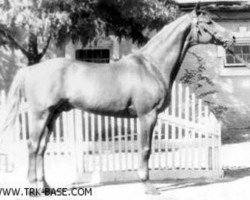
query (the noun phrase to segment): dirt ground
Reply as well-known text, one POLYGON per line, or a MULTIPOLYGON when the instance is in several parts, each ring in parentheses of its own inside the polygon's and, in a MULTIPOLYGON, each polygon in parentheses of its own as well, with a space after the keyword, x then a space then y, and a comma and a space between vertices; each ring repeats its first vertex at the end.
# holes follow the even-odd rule
POLYGON ((143 187, 140 183, 133 183, 109 185, 97 187, 93 188, 93 196, 88 199, 113 200, 130 200, 134 199, 139 200, 139 199, 154 200, 250 200, 250 142, 235 144, 223 145, 222 150, 222 164, 225 171, 225 176, 223 179, 211 180, 204 179, 182 180, 167 180, 159 182, 154 182, 155 186, 161 191, 161 194, 156 196, 149 195, 145 195, 143 187))
MULTIPOLYGON (((148 200, 250 200, 250 142, 235 144, 223 145, 222 150, 222 162, 225 173, 225 178, 213 180, 203 179, 173 180, 155 181, 154 185, 160 190, 161 194, 156 196, 149 195, 145 195, 143 186, 139 182, 120 184, 113 184, 98 186, 92 188, 92 196, 72 197, 61 197, 57 198, 53 197, 37 197, 32 199, 68 199, 79 199, 86 200, 90 199, 99 200, 141 200, 139 199, 148 200)), ((27 197, 23 198, 19 197, 7 198, 0 198, 1 199, 31 199, 27 197)))

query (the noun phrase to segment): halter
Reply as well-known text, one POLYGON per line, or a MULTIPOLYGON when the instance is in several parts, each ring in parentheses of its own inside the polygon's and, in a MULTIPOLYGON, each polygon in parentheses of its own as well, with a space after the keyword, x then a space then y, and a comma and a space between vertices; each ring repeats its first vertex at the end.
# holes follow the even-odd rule
POLYGON ((199 25, 202 24, 206 24, 207 22, 203 20, 197 20, 196 25, 197 31, 198 29, 197 34, 197 40, 199 44, 199 31, 201 27, 204 31, 205 32, 209 33, 214 40, 215 41, 219 43, 220 43, 222 38, 215 35, 217 35, 217 32, 212 30, 211 29, 209 26, 199 25))
POLYGON ((199 20, 197 15, 196 17, 196 26, 195 24, 197 31, 198 29, 197 34, 197 40, 198 44, 200 42, 199 37, 199 31, 201 28, 205 31, 203 32, 206 32, 211 35, 211 36, 216 43, 223 43, 223 41, 222 37, 218 36, 217 32, 211 29, 207 24, 207 21, 203 20, 199 20), (205 24, 207 25, 205 26, 204 24, 205 24), (201 25, 202 23, 203 25, 201 25))
MULTIPOLYGON (((216 31, 212 31, 210 27, 208 26, 205 27, 204 24, 202 27, 204 31, 205 32, 209 33, 214 40, 215 42, 220 43, 224 43, 222 38, 217 36, 216 37, 217 33, 216 31)), ((227 49, 228 52, 232 55, 239 61, 245 64, 246 66, 246 67, 250 68, 250 64, 242 58, 235 54, 231 49, 227 49)), ((197 19, 196 23, 196 27, 198 31, 197 32, 197 40, 199 44, 199 34, 198 32, 200 27, 200 23, 207 24, 207 22, 203 20, 198 21, 198 17, 195 19, 197 19)))

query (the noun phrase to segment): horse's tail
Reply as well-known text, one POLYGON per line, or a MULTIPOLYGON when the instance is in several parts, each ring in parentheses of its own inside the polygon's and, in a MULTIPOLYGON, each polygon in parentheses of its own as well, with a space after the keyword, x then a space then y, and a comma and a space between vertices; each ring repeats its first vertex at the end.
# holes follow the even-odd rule
POLYGON ((27 68, 22 68, 24 69, 20 69, 15 76, 12 83, 8 94, 6 103, 4 107, 4 110, 0 125, 0 133, 1 135, 5 133, 6 131, 10 129, 12 130, 13 129, 17 119, 20 107, 21 99, 22 94, 24 94, 24 83, 26 71, 29 69, 27 68))

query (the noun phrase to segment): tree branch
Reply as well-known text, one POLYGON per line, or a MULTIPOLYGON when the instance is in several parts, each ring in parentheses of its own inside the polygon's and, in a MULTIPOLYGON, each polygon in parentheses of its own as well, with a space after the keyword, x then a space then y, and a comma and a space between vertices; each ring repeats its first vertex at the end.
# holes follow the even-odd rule
POLYGON ((24 49, 19 43, 19 42, 16 41, 15 38, 14 38, 10 35, 6 36, 21 50, 23 54, 27 57, 29 56, 29 52, 24 49))
POLYGON ((40 58, 42 58, 46 52, 49 46, 51 39, 51 34, 50 34, 43 49, 42 49, 41 53, 39 53, 40 58))
POLYGON ((1 31, 3 35, 7 38, 19 49, 20 49, 25 56, 28 57, 29 55, 28 51, 27 51, 20 45, 18 41, 16 41, 16 39, 10 34, 9 34, 2 30, 0 30, 0 33, 1 31))

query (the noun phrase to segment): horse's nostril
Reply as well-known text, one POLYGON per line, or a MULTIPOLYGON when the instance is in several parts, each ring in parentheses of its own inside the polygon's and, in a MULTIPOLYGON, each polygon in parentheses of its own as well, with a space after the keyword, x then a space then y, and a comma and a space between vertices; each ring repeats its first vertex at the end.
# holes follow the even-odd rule
POLYGON ((233 36, 233 41, 236 42, 236 38, 237 37, 233 36))

